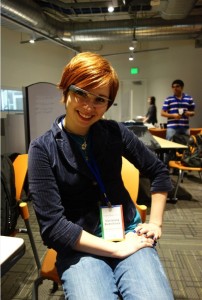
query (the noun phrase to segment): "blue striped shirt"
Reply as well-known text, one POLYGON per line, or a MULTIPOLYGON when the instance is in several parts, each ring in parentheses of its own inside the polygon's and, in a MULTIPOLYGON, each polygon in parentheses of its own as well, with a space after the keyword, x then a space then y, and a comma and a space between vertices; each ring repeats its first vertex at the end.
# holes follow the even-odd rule
MULTIPOLYGON (((167 112, 170 114, 179 114, 178 109, 181 108, 185 111, 194 111, 195 107, 195 104, 192 97, 188 95, 183 93, 182 98, 183 99, 178 99, 175 95, 167 97, 164 101, 164 103, 162 109, 162 110, 167 112)), ((179 129, 180 128, 186 129, 189 128, 189 118, 187 117, 183 114, 180 119, 176 120, 177 119, 168 118, 167 124, 167 128, 179 129)))

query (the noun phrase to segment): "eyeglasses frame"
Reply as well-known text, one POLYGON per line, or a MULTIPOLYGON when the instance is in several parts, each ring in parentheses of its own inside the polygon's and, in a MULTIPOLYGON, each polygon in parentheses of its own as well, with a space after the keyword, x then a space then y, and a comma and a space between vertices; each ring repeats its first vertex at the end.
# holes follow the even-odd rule
MULTIPOLYGON (((93 105, 97 107, 102 107, 107 106, 111 101, 112 103, 112 100, 107 98, 107 97, 97 95, 93 93, 87 91, 83 89, 78 87, 75 85, 70 85, 68 89, 68 91, 72 91, 74 93, 75 91, 75 93, 80 91, 80 92, 84 93, 88 96, 89 95, 91 95, 97 98, 100 98, 108 102, 102 104, 102 103, 97 105, 97 104, 94 103, 93 105)), ((81 94, 80 97, 82 97, 81 94)))

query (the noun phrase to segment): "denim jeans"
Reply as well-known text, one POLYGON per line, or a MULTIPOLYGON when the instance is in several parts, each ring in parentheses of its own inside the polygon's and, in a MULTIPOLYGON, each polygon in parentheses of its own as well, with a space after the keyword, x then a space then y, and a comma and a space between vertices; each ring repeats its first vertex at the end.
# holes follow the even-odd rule
MULTIPOLYGON (((179 129, 167 128, 166 135, 166 139, 170 141, 174 140, 173 139, 173 136, 176 134, 184 134, 188 135, 190 134, 190 130, 189 129, 177 128, 179 129)), ((176 159, 175 154, 176 153, 176 149, 172 149, 167 153, 165 153, 164 158, 164 162, 167 166, 170 160, 174 160, 176 159)))
POLYGON ((72 300, 115 300, 119 299, 119 294, 123 300, 173 300, 173 294, 159 258, 156 249, 147 247, 136 252, 132 255, 122 260, 113 258, 108 258, 100 257, 78 252, 65 259, 58 260, 57 264, 58 272, 61 278, 65 297, 65 299, 72 300))
POLYGON ((180 129, 167 128, 166 133, 166 139, 171 141, 173 137, 176 133, 179 134, 185 134, 189 135, 190 134, 190 130, 189 129, 185 129, 179 128, 180 129))

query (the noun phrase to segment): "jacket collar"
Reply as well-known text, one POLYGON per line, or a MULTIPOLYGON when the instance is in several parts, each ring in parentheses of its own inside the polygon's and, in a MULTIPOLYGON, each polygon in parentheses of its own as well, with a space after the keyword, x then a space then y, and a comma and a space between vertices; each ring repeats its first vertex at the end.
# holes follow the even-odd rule
MULTIPOLYGON (((51 130, 59 150, 65 159, 73 168, 87 176, 93 179, 94 178, 86 163, 82 157, 80 151, 76 146, 72 140, 68 138, 67 134, 60 128, 59 124, 66 115, 62 115, 57 118, 53 124, 51 130)), ((107 144, 108 136, 108 131, 105 125, 106 121, 101 120, 92 125, 90 132, 91 137, 92 141, 92 149, 94 157, 96 157, 96 161, 99 162, 105 159, 104 155, 107 144)))

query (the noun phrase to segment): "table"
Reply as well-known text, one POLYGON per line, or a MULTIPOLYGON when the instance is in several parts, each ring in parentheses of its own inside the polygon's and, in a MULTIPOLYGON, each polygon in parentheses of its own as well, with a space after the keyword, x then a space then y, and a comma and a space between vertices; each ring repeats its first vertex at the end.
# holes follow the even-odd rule
POLYGON ((1 276, 3 276, 12 266, 16 264, 16 263, 24 254, 26 249, 24 239, 15 237, 4 236, 0 236, 0 258, 1 272, 1 276))
POLYGON ((163 128, 164 129, 160 128, 148 128, 148 129, 153 136, 158 136, 156 137, 164 138, 165 140, 166 136, 166 132, 167 130, 163 128))
POLYGON ((157 142, 158 142, 161 147, 161 149, 187 149, 187 146, 182 144, 176 143, 162 138, 155 136, 153 136, 157 142))
POLYGON ((190 128, 190 135, 195 135, 202 132, 202 128, 190 128))
POLYGON ((160 147, 161 148, 156 149, 155 151, 160 159, 163 160, 164 153, 167 153, 171 151, 169 150, 177 150, 182 149, 184 150, 188 148, 186 145, 176 143, 159 137, 155 136, 153 136, 158 143, 159 143, 160 147))

